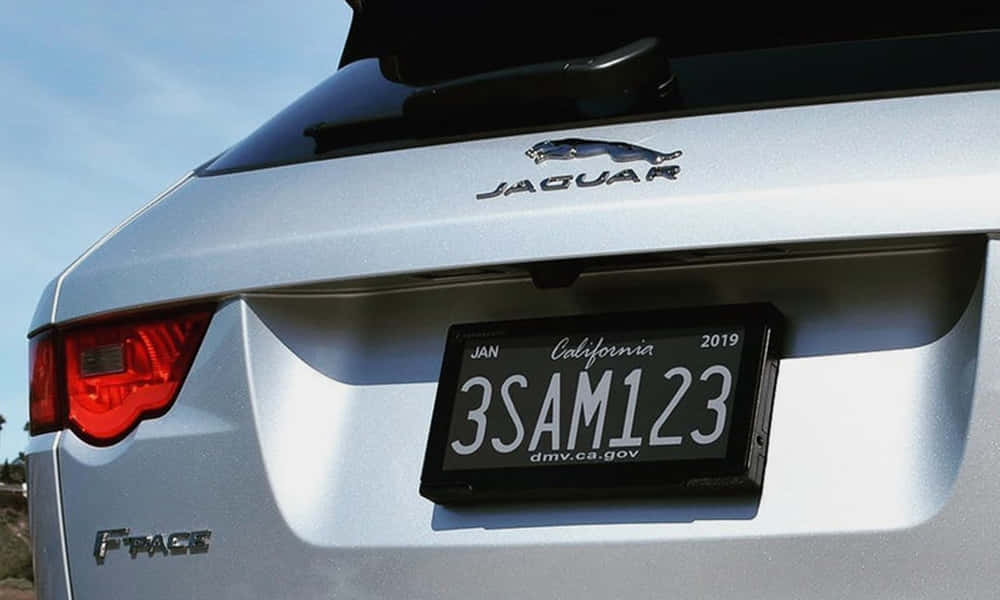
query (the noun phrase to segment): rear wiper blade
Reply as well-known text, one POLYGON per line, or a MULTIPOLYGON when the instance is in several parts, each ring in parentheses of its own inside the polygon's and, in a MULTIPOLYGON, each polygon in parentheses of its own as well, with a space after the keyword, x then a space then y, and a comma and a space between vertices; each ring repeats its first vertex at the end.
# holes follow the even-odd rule
POLYGON ((659 38, 644 38, 603 55, 541 63, 483 73, 420 87, 407 86, 389 81, 372 58, 350 66, 389 86, 381 92, 378 115, 312 123, 302 130, 302 135, 315 140, 315 155, 322 155, 344 146, 362 142, 371 143, 404 137, 421 138, 445 136, 473 130, 496 130, 611 116, 662 103, 674 88, 669 62, 659 38))
POLYGON ((403 111, 407 117, 447 117, 486 107, 492 111, 515 112, 528 107, 542 107, 603 100, 634 105, 661 99, 670 92, 672 80, 669 58, 659 38, 649 36, 602 55, 540 63, 498 70, 450 80, 416 89, 404 102, 403 111))

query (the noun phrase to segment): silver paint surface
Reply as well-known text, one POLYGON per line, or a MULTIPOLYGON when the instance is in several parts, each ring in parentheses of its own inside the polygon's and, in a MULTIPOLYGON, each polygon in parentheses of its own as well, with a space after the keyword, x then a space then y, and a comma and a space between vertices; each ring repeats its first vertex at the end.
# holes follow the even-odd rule
POLYGON ((34 332, 36 330, 52 323, 52 317, 54 312, 55 306, 56 291, 60 277, 58 275, 48 283, 42 292, 29 326, 28 333, 34 332))
MULTIPOLYGON (((110 448, 93 448, 69 433, 31 440, 35 549, 52 558, 61 552, 55 472, 61 475, 66 549, 74 594, 81 598, 149 597, 276 598, 795 598, 996 598, 1000 484, 1000 240, 883 252, 835 248, 825 255, 734 261, 585 274, 573 287, 540 291, 524 278, 350 293, 293 293, 282 286, 569 257, 1000 230, 1000 92, 989 91, 750 112, 569 130, 557 136, 625 140, 650 148, 684 148, 684 169, 678 180, 519 194, 478 202, 472 196, 498 182, 602 172, 612 161, 606 156, 534 165, 522 153, 542 137, 526 135, 363 156, 187 181, 94 246, 44 293, 35 325, 132 307, 203 297, 224 297, 175 406, 110 448), (761 502, 627 501, 443 509, 418 496, 417 487, 446 328, 457 322, 750 301, 772 301, 789 317, 789 338, 777 385, 768 464, 761 502), (132 560, 119 552, 98 567, 93 558, 94 532, 124 523, 137 531, 213 530, 211 553, 132 560)), ((45 559, 42 599, 67 598, 65 567, 45 559)))
POLYGON ((526 261, 650 251, 1000 229, 996 191, 1000 186, 1000 91, 984 91, 713 115, 551 132, 544 137, 579 137, 621 140, 654 148, 684 148, 683 172, 675 182, 664 179, 549 192, 520 193, 478 203, 473 195, 506 182, 607 170, 612 163, 606 156, 533 164, 523 153, 542 136, 534 134, 418 148, 190 180, 94 249, 63 278, 55 316, 57 322, 121 308, 316 281, 526 261))
POLYGON ((31 437, 25 450, 28 460, 29 516, 29 530, 34 556, 34 585, 37 596, 44 600, 71 600, 67 559, 65 554, 62 509, 59 487, 59 472, 56 449, 61 433, 49 433, 31 437))
POLYGON ((169 597, 262 598, 288 597, 441 598, 661 597, 665 589, 678 598, 992 598, 996 588, 994 536, 1000 527, 994 503, 1000 483, 992 476, 1000 415, 996 401, 998 313, 1000 242, 990 242, 987 257, 983 248, 871 254, 589 275, 572 288, 542 291, 521 280, 380 293, 324 295, 253 294, 227 303, 216 315, 178 402, 165 417, 146 422, 117 447, 93 449, 67 432, 60 449, 74 590, 79 597, 121 596, 139 582, 148 590, 170 589, 169 597), (794 325, 776 394, 769 466, 760 505, 696 501, 633 501, 444 509, 418 496, 417 487, 444 333, 450 322, 715 301, 744 301, 764 296, 775 299, 794 325), (98 568, 92 557, 93 534, 112 520, 155 531, 197 522, 213 530, 212 553, 136 561, 116 555, 98 568), (882 335, 862 335, 879 322, 882 335), (685 294, 669 297, 683 281, 685 294))

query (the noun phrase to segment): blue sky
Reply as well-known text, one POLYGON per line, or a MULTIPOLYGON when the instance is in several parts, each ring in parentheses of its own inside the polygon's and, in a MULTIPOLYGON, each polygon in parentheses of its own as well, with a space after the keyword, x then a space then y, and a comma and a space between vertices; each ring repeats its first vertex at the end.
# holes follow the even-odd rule
POLYGON ((239 2, 63 2, 4 2, 0 31, 0 114, 4 115, 0 151, 0 271, 0 412, 8 419, 0 435, 0 458, 16 456, 25 444, 27 366, 25 334, 42 287, 94 241, 191 168, 225 149, 336 69, 351 13, 343 0, 303 1, 289 3, 250 1, 239 2))

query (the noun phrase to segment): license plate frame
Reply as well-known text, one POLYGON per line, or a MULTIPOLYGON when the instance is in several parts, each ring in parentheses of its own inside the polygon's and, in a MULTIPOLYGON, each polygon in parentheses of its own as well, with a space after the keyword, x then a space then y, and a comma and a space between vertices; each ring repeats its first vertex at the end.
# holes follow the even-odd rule
POLYGON ((557 317, 452 325, 448 332, 422 470, 420 495, 444 505, 490 502, 649 496, 672 497, 684 495, 758 495, 762 487, 784 318, 776 308, 767 302, 681 309, 557 317), (531 336, 580 334, 590 331, 640 332, 649 330, 689 336, 698 329, 714 330, 736 326, 743 331, 736 378, 728 398, 732 398, 724 457, 619 462, 445 469, 445 459, 452 422, 459 395, 459 376, 470 343, 531 336))

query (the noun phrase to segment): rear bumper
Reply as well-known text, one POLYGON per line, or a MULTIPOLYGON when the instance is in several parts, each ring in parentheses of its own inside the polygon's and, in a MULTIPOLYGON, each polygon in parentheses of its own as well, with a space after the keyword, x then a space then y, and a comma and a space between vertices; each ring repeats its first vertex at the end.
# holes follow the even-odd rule
POLYGON ((67 600, 71 598, 69 586, 69 573, 65 549, 57 450, 62 432, 31 437, 27 448, 29 484, 29 526, 33 549, 35 586, 38 597, 45 600, 67 600))
MULTIPOLYGON (((250 296, 227 303, 217 313, 177 405, 163 418, 143 423, 128 439, 111 448, 92 448, 66 432, 58 449, 66 511, 66 540, 76 597, 127 597, 140 583, 148 597, 313 598, 336 596, 393 598, 624 597, 806 598, 943 597, 993 598, 997 586, 995 537, 1000 530, 1000 481, 993 476, 1000 430, 1000 351, 991 341, 1000 337, 1000 240, 987 242, 984 275, 944 334, 915 346, 809 354, 807 343, 844 343, 810 328, 821 314, 842 319, 860 307, 797 306, 799 328, 779 378, 764 495, 757 506, 639 502, 448 509, 429 503, 416 492, 433 395, 442 324, 466 311, 496 310, 511 290, 487 289, 479 304, 434 302, 434 291, 335 297, 250 296), (143 533, 211 528, 211 551, 197 556, 112 555, 101 565, 92 556, 95 532, 120 527, 143 533)), ((850 293, 860 299, 894 286, 875 287, 850 293)), ((520 310, 541 310, 528 293, 520 310)), ((864 270, 830 265, 829 274, 864 270)), ((736 272, 722 278, 742 282, 736 272)), ((928 256, 912 265, 934 263, 928 256)))

